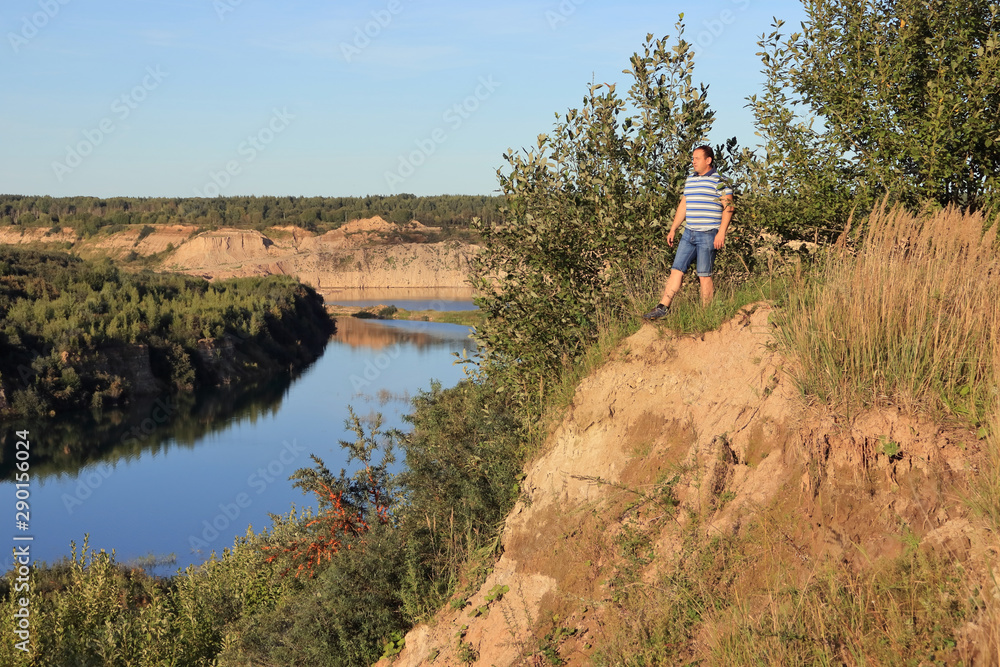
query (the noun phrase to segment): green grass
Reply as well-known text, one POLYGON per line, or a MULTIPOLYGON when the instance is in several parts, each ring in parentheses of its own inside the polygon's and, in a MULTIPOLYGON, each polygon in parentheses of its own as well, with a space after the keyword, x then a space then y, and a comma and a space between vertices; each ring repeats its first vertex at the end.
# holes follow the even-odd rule
MULTIPOLYGON (((701 305, 698 280, 686 280, 680 293, 674 298, 669 315, 658 322, 656 326, 664 327, 679 335, 701 335, 707 332, 716 330, 725 322, 735 317, 740 310, 750 304, 763 301, 781 305, 787 297, 791 278, 784 276, 758 275, 738 282, 726 280, 719 281, 712 302, 707 306, 701 305)), ((650 301, 648 310, 655 306, 655 302, 650 301)))
POLYGON ((423 310, 414 310, 398 309, 392 319, 403 320, 424 321, 455 324, 472 327, 479 326, 483 320, 483 314, 477 310, 449 311, 423 310))
POLYGON ((866 409, 890 404, 974 431, 982 454, 976 462, 968 503, 995 530, 1000 530, 1000 333, 1000 275, 996 261, 1000 247, 997 221, 951 209, 911 214, 901 209, 877 209, 868 221, 865 237, 855 251, 833 248, 815 271, 793 282, 786 310, 779 314, 777 334, 786 354, 797 360, 794 377, 803 395, 826 402, 831 409, 849 416, 866 409))
POLYGON ((960 563, 922 551, 913 541, 899 558, 882 560, 856 573, 842 564, 826 564, 800 584, 769 590, 757 604, 731 599, 732 606, 718 615, 726 620, 716 644, 711 647, 712 662, 734 666, 763 664, 804 665, 823 664, 920 665, 956 664, 961 626, 977 617, 984 604, 979 589, 970 586, 960 563))
MULTIPOLYGON (((608 641, 597 650, 594 665, 708 664, 734 666, 779 665, 962 665, 961 629, 969 622, 988 623, 993 616, 987 598, 996 585, 980 581, 955 559, 941 557, 918 546, 915 539, 903 534, 904 550, 900 556, 852 566, 840 561, 818 562, 803 567, 775 535, 787 534, 790 527, 771 511, 763 511, 734 536, 706 535, 696 518, 681 531, 682 547, 668 558, 656 553, 651 564, 623 548, 642 543, 642 535, 627 533, 628 541, 618 538, 622 552, 613 584, 615 596, 605 632, 608 641), (650 569, 661 573, 650 581, 650 569)), ((647 539, 656 539, 660 526, 655 526, 647 539)))

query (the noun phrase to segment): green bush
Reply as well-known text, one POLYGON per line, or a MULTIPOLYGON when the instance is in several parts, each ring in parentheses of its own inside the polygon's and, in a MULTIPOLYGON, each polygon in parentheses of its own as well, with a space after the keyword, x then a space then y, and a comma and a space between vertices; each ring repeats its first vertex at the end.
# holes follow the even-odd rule
POLYGON ((557 123, 551 135, 538 135, 537 150, 506 154, 509 172, 497 171, 506 203, 501 222, 480 221, 476 226, 484 241, 473 263, 472 282, 479 295, 476 301, 487 319, 475 333, 488 351, 483 366, 522 401, 552 386, 562 368, 576 361, 596 334, 595 313, 605 310, 623 314, 629 301, 627 293, 648 268, 650 250, 663 247, 694 148, 704 141, 714 118, 707 102, 707 87, 693 83, 694 55, 690 44, 682 38, 684 26, 679 21, 677 45, 648 36, 642 51, 632 55, 629 73, 634 81, 626 99, 618 98, 615 85, 592 85, 581 109, 570 109, 557 123))
POLYGON ((155 228, 149 225, 144 225, 140 230, 136 240, 136 244, 141 241, 155 231, 155 228))
POLYGON ((367 428, 354 416, 348 424, 359 437, 354 443, 341 442, 359 466, 353 474, 332 475, 318 458, 315 467, 297 471, 293 477, 300 488, 321 498, 320 513, 280 524, 281 539, 274 539, 264 548, 270 562, 288 573, 296 592, 262 614, 242 618, 230 649, 221 656, 222 664, 264 663, 296 665, 369 665, 380 657, 385 643, 437 609, 454 590, 464 563, 472 552, 496 541, 499 527, 517 497, 521 438, 508 408, 487 385, 467 381, 445 391, 437 384, 416 399, 414 414, 408 418, 415 428, 397 443, 405 449, 407 468, 399 475, 391 474, 391 454, 401 434, 382 431, 376 422, 367 428), (341 546, 294 578, 302 549, 330 535, 330 510, 345 506, 362 518, 370 529, 356 534, 337 533, 341 546), (376 496, 389 510, 380 514, 376 496))
POLYGON ((243 618, 231 647, 220 655, 220 665, 262 664, 315 666, 370 665, 380 658, 383 644, 390 635, 408 628, 409 624, 403 613, 401 601, 401 574, 405 571, 399 533, 382 525, 366 535, 363 543, 352 549, 341 551, 315 579, 295 582, 294 594, 284 595, 275 607, 243 618))
POLYGON ((823 242, 839 237, 854 212, 859 223, 883 197, 918 211, 926 202, 982 210, 997 206, 1000 189, 1000 38, 997 7, 985 0, 968 3, 946 0, 931 9, 917 0, 888 3, 856 3, 843 0, 807 0, 802 32, 782 36, 783 21, 777 20, 773 31, 758 43, 766 80, 762 93, 748 98, 763 145, 761 154, 735 150, 731 164, 744 195, 737 205, 741 223, 788 238, 823 242))
POLYGON ((429 392, 421 392, 414 400, 414 413, 407 418, 414 428, 405 441, 406 467, 401 480, 408 502, 401 519, 408 559, 403 598, 410 618, 417 619, 433 613, 454 590, 460 569, 471 553, 493 542, 499 528, 518 496, 522 462, 527 454, 525 432, 511 402, 496 392, 496 386, 489 380, 467 381, 445 391, 435 382, 429 392))

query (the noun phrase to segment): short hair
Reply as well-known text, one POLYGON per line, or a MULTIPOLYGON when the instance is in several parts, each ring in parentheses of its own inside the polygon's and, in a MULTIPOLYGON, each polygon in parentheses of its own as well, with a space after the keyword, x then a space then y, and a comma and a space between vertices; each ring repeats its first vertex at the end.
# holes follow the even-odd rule
POLYGON ((710 159, 714 162, 714 151, 710 146, 706 145, 702 145, 695 148, 695 151, 699 150, 703 151, 704 157, 710 159))

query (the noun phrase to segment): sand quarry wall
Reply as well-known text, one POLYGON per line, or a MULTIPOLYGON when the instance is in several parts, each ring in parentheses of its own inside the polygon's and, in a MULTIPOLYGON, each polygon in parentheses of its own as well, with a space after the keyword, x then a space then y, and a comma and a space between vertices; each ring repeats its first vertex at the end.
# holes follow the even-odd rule
POLYGON ((160 255, 156 268, 216 279, 244 276, 291 275, 319 290, 389 288, 467 288, 468 265, 477 247, 457 242, 418 243, 385 242, 387 237, 404 233, 414 235, 429 234, 436 230, 414 221, 406 225, 395 225, 377 217, 351 222, 334 231, 319 235, 296 227, 275 227, 263 232, 230 228, 201 232, 191 225, 154 225, 151 232, 134 227, 108 235, 81 240, 69 226, 57 232, 39 228, 24 229, 13 227, 0 228, 0 243, 64 249, 70 246, 83 257, 106 256, 115 257, 160 255))

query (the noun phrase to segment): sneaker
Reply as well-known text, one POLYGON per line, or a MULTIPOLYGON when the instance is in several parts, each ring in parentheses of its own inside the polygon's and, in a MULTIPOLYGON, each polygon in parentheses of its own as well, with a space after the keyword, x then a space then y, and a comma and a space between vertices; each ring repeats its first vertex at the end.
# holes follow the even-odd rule
POLYGON ((665 316, 669 313, 669 307, 659 305, 651 311, 643 315, 643 319, 650 321, 654 321, 659 319, 665 316))

